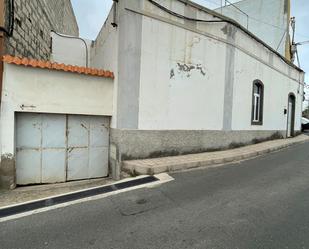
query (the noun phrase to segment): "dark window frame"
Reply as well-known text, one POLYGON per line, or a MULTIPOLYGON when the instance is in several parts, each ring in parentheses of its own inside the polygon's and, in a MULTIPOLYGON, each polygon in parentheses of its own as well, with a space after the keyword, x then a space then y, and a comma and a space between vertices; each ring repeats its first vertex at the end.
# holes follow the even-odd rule
POLYGON ((264 107, 264 85, 262 81, 260 80, 254 80, 252 86, 252 108, 251 121, 251 125, 263 125, 263 117, 264 111, 263 113, 264 107), (259 116, 259 120, 257 121, 253 120, 255 119, 254 115, 255 111, 255 97, 254 99, 255 94, 254 89, 256 85, 260 87, 261 91, 260 96, 260 101, 259 116))
POLYGON ((288 125, 289 119, 289 115, 292 115, 291 130, 291 137, 295 137, 296 132, 295 129, 296 112, 296 99, 297 101, 296 95, 292 92, 290 92, 288 96, 287 111, 287 126, 286 137, 288 137, 288 130, 289 126, 288 125), (293 104, 292 113, 289 113, 289 106, 290 98, 294 99, 293 100, 293 104))

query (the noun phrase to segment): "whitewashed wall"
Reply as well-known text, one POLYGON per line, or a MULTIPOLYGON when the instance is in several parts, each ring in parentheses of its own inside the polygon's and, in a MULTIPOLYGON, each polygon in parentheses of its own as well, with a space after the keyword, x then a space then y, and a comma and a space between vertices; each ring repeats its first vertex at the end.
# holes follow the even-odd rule
POLYGON ((287 114, 284 114, 284 109, 287 109, 288 99, 289 93, 294 93, 296 97, 296 108, 295 129, 300 131, 301 110, 303 98, 302 96, 303 88, 298 82, 274 70, 268 66, 258 62, 249 56, 241 52, 237 52, 236 57, 235 81, 234 90, 233 121, 232 126, 233 130, 287 130, 287 114), (263 125, 259 126, 251 125, 252 97, 252 80, 258 79, 262 81, 264 85, 264 100, 263 125))
MULTIPOLYGON (((225 115, 232 117, 230 129, 235 130, 286 130, 286 117, 284 113, 289 92, 293 92, 297 98, 296 119, 296 129, 300 128, 300 120, 302 101, 302 86, 299 87, 298 81, 303 82, 303 74, 283 61, 279 56, 240 29, 226 23, 207 23, 186 21, 166 13, 145 0, 141 1, 133 0, 123 0, 118 2, 115 20, 112 9, 108 18, 96 40, 92 51, 91 65, 95 67, 112 69, 115 73, 114 108, 112 123, 113 128, 119 128, 150 130, 224 130, 225 115), (252 82, 256 79, 261 79, 265 85, 265 101, 264 122, 263 126, 251 126, 252 92, 252 82), (122 113, 117 113, 118 109, 123 110, 126 102, 133 104, 132 98, 138 99, 138 107, 134 114, 124 118, 122 113), (132 74, 138 74, 135 79, 118 77, 124 69, 130 69, 132 74), (131 123, 130 116, 138 115, 138 127, 125 126, 131 123), (229 93, 233 98, 230 109, 226 112, 226 100, 229 93), (230 51, 234 49, 232 61, 227 61, 230 51), (110 25, 114 20, 119 24, 116 29, 110 25), (138 25, 142 26, 140 39, 138 25), (120 61, 126 68, 119 68, 120 61), (135 82, 136 78, 140 79, 137 87, 135 82), (125 40, 119 38, 121 33, 125 40), (138 23, 141 16, 142 24, 138 23), (122 120, 118 125, 117 120, 122 120), (272 113, 266 111, 272 109, 272 113)), ((190 3, 186 4, 182 1, 174 0, 158 0, 159 3, 177 13, 199 19, 210 20, 218 20, 198 6, 190 3)))
POLYGON ((235 6, 247 14, 249 18, 244 14, 231 5, 216 10, 217 12, 229 17, 237 21, 243 26, 263 40, 274 49, 279 51, 285 57, 286 46, 289 41, 289 17, 290 17, 288 0, 250 0, 248 1, 241 1, 234 3, 235 6))
POLYGON ((226 48, 225 44, 210 40, 203 36, 178 27, 157 21, 144 16, 143 25, 142 60, 141 61, 141 78, 139 116, 139 129, 192 129, 197 130, 201 129, 218 130, 222 129, 222 115, 224 99, 224 64, 226 48), (220 61, 224 63, 215 63, 215 61, 220 61), (193 66, 195 69, 188 69, 193 66))
POLYGON ((114 72, 115 77, 114 82, 114 101, 113 106, 114 106, 112 119, 111 123, 111 127, 116 127, 117 115, 117 100, 118 78, 118 29, 114 27, 110 24, 114 21, 114 13, 113 6, 105 22, 96 39, 93 44, 91 51, 90 58, 90 66, 96 68, 107 69, 114 72))
MULTIPOLYGON (((143 16, 141 70, 138 129, 155 130, 170 130, 174 129, 195 130, 221 130, 223 126, 224 107, 223 108, 226 77, 234 77, 232 92, 233 98, 232 115, 232 130, 286 130, 287 116, 283 114, 286 107, 289 93, 294 93, 297 99, 296 108, 296 130, 300 130, 300 123, 303 87, 297 82, 303 82, 303 74, 299 72, 286 63, 277 55, 236 27, 234 40, 228 40, 225 29, 227 23, 208 24, 200 23, 195 26, 190 23, 174 17, 159 10, 148 2, 144 0, 144 9, 139 10, 143 16), (252 82, 256 79, 260 79, 265 85, 264 116, 264 124, 260 126, 251 126, 252 94, 252 82), (230 65, 227 65, 227 48, 235 50, 235 57, 233 61, 233 70, 229 76, 230 65), (189 72, 181 70, 182 66, 196 67, 189 72)), ((161 0, 161 4, 174 11, 181 14, 190 13, 198 18, 211 20, 212 16, 200 10, 195 9, 175 0, 161 0)))
POLYGON ((92 41, 84 39, 82 40, 75 37, 63 37, 58 35, 51 31, 52 44, 52 48, 51 61, 55 62, 86 67, 86 65, 90 66, 91 50, 92 41), (88 59, 88 64, 86 63, 88 59))
POLYGON ((5 64, 4 69, 1 109, 1 126, 0 130, 1 146, 1 153, 5 154, 9 153, 14 155, 14 138, 15 112, 57 113, 62 114, 99 115, 111 116, 113 112, 113 80, 109 78, 96 77, 64 72, 41 69, 5 64))

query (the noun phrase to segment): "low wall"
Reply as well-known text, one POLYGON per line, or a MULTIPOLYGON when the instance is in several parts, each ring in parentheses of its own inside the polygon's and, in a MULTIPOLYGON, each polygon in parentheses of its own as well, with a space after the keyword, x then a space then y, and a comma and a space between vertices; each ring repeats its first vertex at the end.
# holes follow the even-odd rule
POLYGON ((113 153, 111 153, 111 160, 116 160, 120 162, 124 160, 128 160, 150 158, 186 154, 197 153, 220 150, 240 147, 245 145, 252 144, 268 140, 283 138, 286 136, 286 131, 214 131, 170 130, 163 130, 159 131, 149 130, 129 130, 111 129, 111 145, 113 149, 113 153))

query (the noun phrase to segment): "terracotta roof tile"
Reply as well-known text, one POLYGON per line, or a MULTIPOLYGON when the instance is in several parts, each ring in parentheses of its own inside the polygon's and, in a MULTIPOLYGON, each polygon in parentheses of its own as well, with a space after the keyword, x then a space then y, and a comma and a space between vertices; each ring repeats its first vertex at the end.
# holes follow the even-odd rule
POLYGON ((11 64, 26 66, 31 66, 29 67, 48 69, 61 71, 70 72, 89 75, 103 77, 110 78, 114 79, 114 75, 113 72, 103 70, 94 68, 89 68, 71 65, 62 64, 58 63, 53 63, 49 61, 45 61, 16 57, 9 55, 4 55, 2 59, 3 59, 4 62, 11 64))

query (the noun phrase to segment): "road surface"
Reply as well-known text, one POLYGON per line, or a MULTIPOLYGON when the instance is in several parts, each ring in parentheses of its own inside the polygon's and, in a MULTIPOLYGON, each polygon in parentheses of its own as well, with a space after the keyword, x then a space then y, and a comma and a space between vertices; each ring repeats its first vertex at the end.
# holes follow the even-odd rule
POLYGON ((172 174, 175 180, 159 187, 148 189, 142 189, 70 206, 6 222, 0 223, 0 249, 34 249, 38 248, 63 249, 92 248, 117 249, 149 249, 156 248, 225 249, 248 249, 257 248, 261 249, 286 248, 296 249, 309 248, 309 142, 275 153, 244 162, 208 169, 197 170, 172 174))

